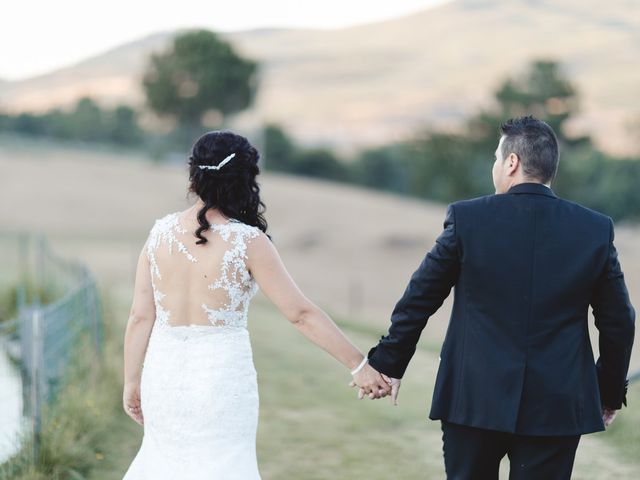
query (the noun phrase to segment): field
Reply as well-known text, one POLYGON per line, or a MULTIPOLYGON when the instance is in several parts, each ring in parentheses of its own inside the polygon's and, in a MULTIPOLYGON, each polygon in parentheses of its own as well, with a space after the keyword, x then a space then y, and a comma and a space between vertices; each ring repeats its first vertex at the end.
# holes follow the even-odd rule
MULTIPOLYGON (((426 420, 438 359, 438 352, 448 316, 449 301, 429 323, 403 384, 398 408, 386 401, 358 401, 347 385, 350 376, 337 362, 301 337, 260 295, 251 307, 250 326, 260 384, 261 404, 258 453, 264 479, 332 479, 443 478, 440 425, 426 420)), ((84 260, 96 274, 109 302, 110 341, 116 367, 121 361, 121 342, 130 302, 135 261, 154 218, 186 207, 186 175, 182 166, 158 166, 136 155, 83 148, 66 148, 44 142, 26 144, 16 139, 0 140, 0 224, 5 231, 29 230, 46 232, 56 252, 84 260)), ((385 329, 388 316, 412 272, 441 229, 445 207, 347 187, 283 176, 265 175, 262 182, 270 230, 288 268, 305 293, 328 311, 363 350, 370 348, 385 329)), ((576 461, 575 479, 637 478, 640 467, 638 456, 640 413, 635 400, 640 396, 640 384, 635 384, 629 394, 630 408, 623 410, 610 431, 583 437, 576 461)), ((112 433, 104 443, 104 467, 94 478, 119 479, 138 449, 142 430, 123 413, 113 420, 112 433)), ((640 252, 633 249, 640 236, 639 227, 619 225, 616 232, 621 261, 636 305, 640 296, 640 252)), ((640 368, 640 348, 635 349, 632 370, 640 368)))

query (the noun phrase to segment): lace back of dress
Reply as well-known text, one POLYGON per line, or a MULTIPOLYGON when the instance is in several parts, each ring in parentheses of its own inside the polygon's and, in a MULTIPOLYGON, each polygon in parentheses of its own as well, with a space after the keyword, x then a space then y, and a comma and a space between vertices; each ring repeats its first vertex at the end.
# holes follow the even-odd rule
POLYGON ((209 242, 199 245, 195 243, 197 239, 191 229, 186 229, 179 221, 179 211, 157 219, 148 237, 146 252, 149 260, 156 311, 156 322, 166 327, 186 326, 245 327, 249 302, 258 289, 246 266, 246 254, 248 242, 260 234, 258 229, 235 220, 225 224, 214 224, 209 231, 202 232, 209 242))

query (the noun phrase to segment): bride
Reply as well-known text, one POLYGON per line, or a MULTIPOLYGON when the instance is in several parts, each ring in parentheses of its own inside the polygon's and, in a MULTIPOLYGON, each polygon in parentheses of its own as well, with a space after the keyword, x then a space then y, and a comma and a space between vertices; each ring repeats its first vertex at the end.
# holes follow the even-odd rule
POLYGON ((189 162, 189 191, 197 195, 197 201, 191 208, 166 214, 154 222, 138 259, 133 299, 124 339, 124 379, 123 406, 127 414, 144 428, 142 444, 122 480, 151 479, 259 479, 255 445, 259 405, 256 374, 247 326, 247 313, 250 301, 259 288, 303 335, 330 354, 352 372, 354 385, 371 398, 379 398, 391 393, 387 381, 368 365, 365 357, 322 310, 304 296, 288 273, 268 235, 257 183, 259 153, 245 138, 228 131, 212 131, 201 136, 193 146, 189 162))

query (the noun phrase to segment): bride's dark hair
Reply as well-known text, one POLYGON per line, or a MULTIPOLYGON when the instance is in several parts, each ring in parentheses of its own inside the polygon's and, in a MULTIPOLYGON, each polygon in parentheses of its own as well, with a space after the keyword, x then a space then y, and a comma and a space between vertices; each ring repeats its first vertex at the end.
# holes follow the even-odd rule
POLYGON ((204 207, 198 211, 197 218, 200 225, 195 234, 199 239, 195 244, 205 244, 208 240, 201 235, 203 231, 208 230, 211 226, 206 217, 206 212, 211 208, 216 208, 226 216, 256 227, 266 233, 267 223, 263 215, 265 206, 260 197, 260 188, 256 180, 259 170, 258 161, 260 157, 256 148, 244 137, 227 130, 211 131, 204 134, 194 143, 189 158, 189 177, 190 183, 188 191, 197 194, 204 203, 204 207), (199 165, 218 165, 231 154, 236 155, 217 170, 200 168, 199 165))

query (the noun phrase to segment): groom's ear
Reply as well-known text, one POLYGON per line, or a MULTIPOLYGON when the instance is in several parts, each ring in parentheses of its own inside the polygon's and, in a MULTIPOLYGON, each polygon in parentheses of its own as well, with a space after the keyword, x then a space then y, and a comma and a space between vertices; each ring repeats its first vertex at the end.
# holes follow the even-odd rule
POLYGON ((507 165, 507 173, 509 176, 513 175, 517 172, 518 168, 520 165, 520 159, 517 154, 511 152, 505 161, 507 165))

